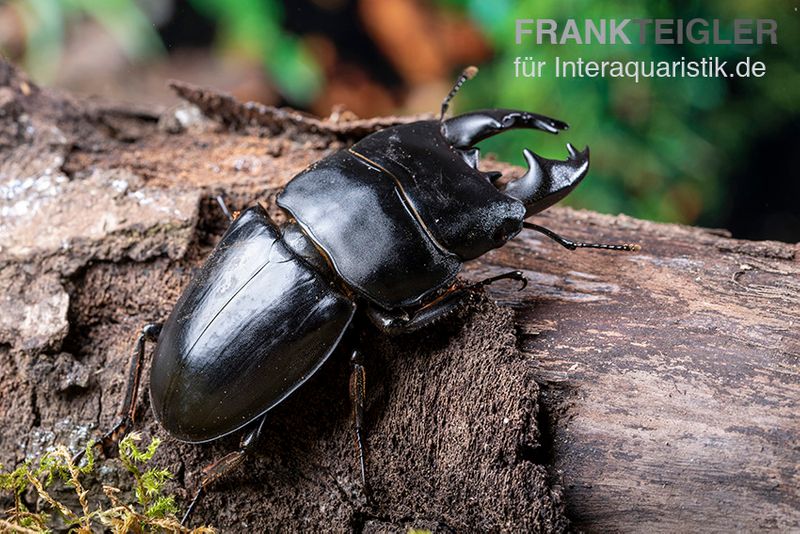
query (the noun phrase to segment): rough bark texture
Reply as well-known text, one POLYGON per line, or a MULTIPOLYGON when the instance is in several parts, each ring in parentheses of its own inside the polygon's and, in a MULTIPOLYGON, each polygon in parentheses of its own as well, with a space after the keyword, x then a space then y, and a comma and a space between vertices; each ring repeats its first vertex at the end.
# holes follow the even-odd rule
MULTIPOLYGON (((393 532, 415 527, 436 530, 564 531, 571 525, 589 531, 800 529, 798 387, 800 284, 796 246, 769 242, 753 243, 729 239, 725 233, 554 208, 537 219, 573 238, 643 243, 640 253, 567 252, 538 234, 527 234, 466 267, 465 277, 473 279, 510 269, 523 269, 532 282, 524 293, 502 283, 491 287, 488 298, 417 335, 388 339, 367 328, 369 475, 376 501, 370 507, 361 498, 349 420, 346 358, 335 358, 273 414, 259 455, 204 499, 196 519, 230 530, 261 529, 393 532)), ((135 332, 146 322, 163 319, 226 225, 212 197, 223 190, 236 209, 259 199, 272 208, 275 192, 305 166, 395 119, 370 121, 324 120, 242 104, 196 88, 181 86, 182 95, 197 105, 154 113, 93 105, 38 89, 5 64, 0 64, 0 303, 0 462, 9 466, 57 441, 77 444, 113 422, 123 391, 127 359, 135 332)), ((151 419, 145 391, 140 402, 142 432, 166 439, 157 460, 176 471, 179 494, 191 489, 202 465, 236 446, 236 437, 201 447, 172 441, 151 419)))

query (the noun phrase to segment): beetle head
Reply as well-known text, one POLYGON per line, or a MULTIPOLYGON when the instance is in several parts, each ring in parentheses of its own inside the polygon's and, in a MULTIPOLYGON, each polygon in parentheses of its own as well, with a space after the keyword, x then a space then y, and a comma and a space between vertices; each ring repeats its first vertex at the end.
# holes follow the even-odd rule
POLYGON ((376 171, 381 180, 391 180, 409 215, 416 219, 438 248, 456 255, 463 260, 473 259, 504 244, 522 230, 524 218, 551 205, 571 191, 588 171, 588 149, 579 153, 569 146, 570 156, 566 161, 547 160, 526 150, 524 154, 529 165, 528 173, 500 189, 496 186, 500 173, 479 171, 479 151, 474 145, 482 140, 507 130, 518 128, 538 129, 554 134, 568 127, 564 122, 533 113, 506 109, 492 109, 467 113, 445 120, 444 116, 450 101, 464 82, 478 71, 473 67, 464 71, 443 103, 441 119, 414 122, 385 129, 370 135, 351 147, 350 152, 376 171))
MULTIPOLYGON (((463 71, 442 103, 440 117, 441 133, 452 148, 461 153, 468 165, 478 170, 478 152, 474 145, 487 138, 507 130, 521 128, 536 129, 555 134, 569 127, 564 122, 534 113, 504 109, 492 109, 468 113, 446 120, 444 118, 451 101, 466 81, 474 77, 478 71, 477 67, 471 66, 463 71)), ((589 149, 578 152, 568 143, 569 158, 564 161, 545 159, 526 149, 523 153, 528 165, 528 172, 521 177, 507 184, 503 190, 505 194, 525 204, 525 217, 544 210, 564 197, 586 176, 589 164, 589 149)), ((493 183, 500 177, 499 173, 488 173, 493 183)))
POLYGON ((386 129, 371 135, 355 144, 349 151, 363 161, 380 170, 382 179, 390 179, 408 211, 425 229, 439 248, 454 254, 463 260, 472 259, 502 245, 521 230, 526 210, 522 202, 498 190, 491 181, 494 174, 478 171, 478 149, 459 150, 453 147, 442 134, 440 122, 431 120, 415 122, 386 129))
MULTIPOLYGON (((589 147, 579 152, 569 143, 567 147, 569 154, 567 160, 552 160, 544 158, 527 149, 523 151, 529 170, 521 177, 508 183, 502 191, 507 195, 522 202, 525 206, 526 217, 543 210, 565 197, 587 175, 589 164, 589 147)), ((521 128, 536 129, 555 134, 568 128, 567 124, 551 118, 529 112, 501 109, 495 109, 467 113, 442 122, 442 133, 453 148, 468 155, 475 161, 470 164, 477 168, 477 150, 473 145, 487 138, 507 130, 521 128)), ((493 174, 492 178, 496 181, 500 174, 493 174)))

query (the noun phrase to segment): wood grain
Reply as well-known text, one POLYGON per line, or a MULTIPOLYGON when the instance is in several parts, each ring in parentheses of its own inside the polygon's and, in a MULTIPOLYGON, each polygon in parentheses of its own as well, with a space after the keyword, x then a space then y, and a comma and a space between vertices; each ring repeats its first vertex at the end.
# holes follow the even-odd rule
POLYGON ((520 346, 537 370, 537 379, 544 387, 549 414, 555 475, 563 477, 569 514, 577 527, 594 532, 623 531, 718 531, 797 530, 800 526, 800 283, 797 245, 769 242, 745 242, 727 238, 723 232, 555 208, 535 220, 573 239, 642 243, 642 252, 615 254, 591 251, 566 251, 540 234, 529 232, 470 268, 470 277, 520 268, 531 278, 530 291, 518 292, 509 287, 492 286, 490 294, 516 310, 520 346))

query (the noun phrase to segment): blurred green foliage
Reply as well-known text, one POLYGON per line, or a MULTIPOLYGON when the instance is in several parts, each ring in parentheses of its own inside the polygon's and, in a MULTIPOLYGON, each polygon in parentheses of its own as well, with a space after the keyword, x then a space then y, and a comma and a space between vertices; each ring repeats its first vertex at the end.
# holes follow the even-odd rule
POLYGON ((261 60, 282 94, 295 105, 300 106, 307 104, 317 95, 322 85, 322 78, 320 70, 312 55, 298 38, 282 29, 283 5, 279 0, 190 0, 191 4, 202 13, 215 20, 220 25, 220 35, 217 42, 223 49, 232 48, 256 59, 261 60))
MULTIPOLYGON (((727 196, 725 177, 748 162, 750 144, 780 125, 800 119, 800 26, 796 9, 789 3, 758 2, 749 0, 665 1, 635 4, 616 0, 591 1, 557 0, 522 1, 441 0, 448 5, 468 12, 489 38, 497 55, 457 98, 456 110, 498 106, 532 110, 568 121, 573 130, 556 137, 517 131, 486 141, 482 147, 498 154, 501 159, 522 164, 521 147, 527 146, 546 157, 564 158, 566 140, 578 146, 591 145, 592 168, 589 178, 569 196, 565 203, 611 213, 624 212, 634 216, 655 220, 713 224, 720 219, 727 196), (662 45, 649 44, 614 45, 536 45, 534 41, 515 45, 515 19, 551 18, 562 24, 567 20, 641 18, 688 18, 722 19, 722 37, 731 38, 733 19, 770 18, 778 22, 778 45, 662 45), (736 79, 704 78, 641 79, 639 84, 628 78, 555 78, 555 56, 568 60, 668 61, 718 56, 730 65, 749 56, 766 64, 766 75, 761 78, 736 79), (530 56, 548 63, 542 78, 515 78, 514 57, 530 56)), ((767 175, 752 178, 764 180, 777 179, 767 175)))
POLYGON ((129 57, 142 58, 161 53, 164 49, 158 34, 147 17, 134 0, 12 0, 11 4, 19 13, 25 28, 26 42, 24 63, 27 71, 38 81, 47 82, 53 78, 60 60, 66 31, 71 22, 78 18, 87 16, 93 18, 111 34, 129 57))
MULTIPOLYGON (((321 90, 322 78, 320 70, 312 55, 298 37, 281 28, 284 5, 280 0, 189 0, 190 4, 200 13, 215 21, 218 28, 217 48, 223 53, 230 52, 240 57, 248 57, 263 65, 284 97, 295 106, 301 107, 309 103, 321 90)), ((110 33, 129 57, 136 60, 142 60, 165 52, 165 47, 143 7, 147 7, 147 2, 138 3, 134 0, 12 0, 24 23, 26 38, 24 67, 37 81, 46 83, 53 78, 60 60, 66 31, 70 24, 80 17, 92 17, 110 33)))
MULTIPOLYGON (((665 0, 636 4, 619 0, 430 0, 438 8, 468 15, 486 36, 494 51, 494 58, 481 66, 481 74, 468 84, 456 100, 455 111, 487 107, 509 107, 535 111, 567 121, 574 129, 557 137, 516 131, 484 142, 482 147, 508 161, 522 164, 521 149, 526 146, 547 157, 564 158, 564 142, 592 146, 592 175, 565 202, 609 213, 623 212, 647 219, 706 224, 723 224, 730 209, 732 177, 752 167, 755 143, 800 120, 800 27, 797 9, 791 3, 748 0, 665 0), (515 44, 515 19, 549 18, 563 24, 567 19, 680 18, 721 19, 724 37, 731 38, 733 19, 768 18, 777 20, 779 45, 664 45, 648 44, 586 45, 515 44), (555 78, 555 58, 592 60, 653 61, 695 60, 716 55, 731 65, 747 57, 766 63, 765 77, 742 79, 702 78, 642 78, 638 83, 628 78, 555 78), (529 56, 548 63, 540 78, 515 78, 514 58, 529 56)), ((324 88, 320 68, 300 37, 285 30, 281 25, 292 0, 187 0, 193 8, 216 22, 216 48, 260 61, 285 99, 296 107, 306 107, 324 88)), ((11 0, 22 9, 28 41, 26 67, 38 81, 48 81, 69 21, 78 16, 92 16, 114 35, 131 57, 142 58, 165 50, 157 35, 136 0, 11 0)), ((760 168, 754 179, 771 180, 788 178, 770 176, 769 168, 760 168)), ((454 76, 462 66, 454 66, 454 76)))

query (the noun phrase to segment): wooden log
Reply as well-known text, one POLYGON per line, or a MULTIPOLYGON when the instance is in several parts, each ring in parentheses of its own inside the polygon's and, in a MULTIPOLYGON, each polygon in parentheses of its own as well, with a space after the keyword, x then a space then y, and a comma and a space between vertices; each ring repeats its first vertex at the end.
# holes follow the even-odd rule
MULTIPOLYGON (((370 478, 377 498, 372 506, 360 499, 346 399, 347 363, 337 358, 274 415, 259 457, 204 500, 199 517, 228 530, 275 528, 378 532, 418 529, 564 531, 571 524, 586 531, 785 530, 800 528, 798 386, 800 271, 795 244, 735 241, 722 232, 553 208, 535 220, 575 240, 642 243, 640 253, 569 252, 531 231, 465 267, 470 280, 510 269, 523 269, 532 284, 523 292, 499 283, 488 290, 501 307, 485 301, 418 335, 387 339, 368 329, 365 334, 369 363, 370 478)), ((81 102, 37 88, 6 64, 0 64, 0 183, 3 188, 0 240, 0 413, 6 423, 0 431, 0 462, 11 465, 57 441, 78 443, 113 422, 133 333, 146 322, 164 317, 225 226, 212 197, 223 191, 236 209, 261 199, 280 217, 270 200, 295 173, 368 131, 395 120, 360 121, 352 127, 241 104, 196 88, 184 88, 198 105, 224 106, 202 111, 224 119, 225 128, 188 106, 158 114, 81 102)), ((169 440, 157 459, 177 472, 178 493, 190 492, 202 464, 235 446, 235 438, 210 446, 187 446, 169 439, 147 411, 144 393, 142 431, 169 440)), ((511 173, 521 171, 496 162, 495 167, 511 173)))
POLYGON ((564 210, 551 210, 536 220, 565 235, 584 240, 641 242, 643 251, 632 255, 561 251, 541 235, 529 234, 484 259, 470 274, 476 276, 509 268, 524 268, 533 282, 531 290, 521 294, 492 287, 492 296, 516 310, 519 346, 536 370, 549 418, 552 469, 563 480, 568 512, 575 525, 588 531, 787 531, 800 528, 800 383, 798 379, 800 348, 800 268, 797 245, 772 242, 748 242, 731 239, 724 232, 564 210))

